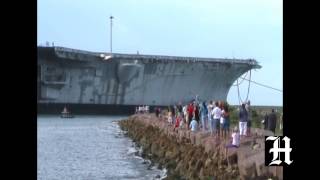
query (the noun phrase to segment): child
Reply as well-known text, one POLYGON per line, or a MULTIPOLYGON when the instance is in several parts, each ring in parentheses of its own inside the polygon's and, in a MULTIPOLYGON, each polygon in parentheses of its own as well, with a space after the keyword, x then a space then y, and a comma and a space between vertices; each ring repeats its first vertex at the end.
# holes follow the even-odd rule
POLYGON ((227 158, 227 152, 228 148, 238 148, 240 144, 240 135, 238 129, 237 125, 236 127, 235 125, 232 135, 232 143, 227 145, 226 146, 225 154, 227 158))
POLYGON ((195 117, 194 116, 191 122, 189 127, 190 127, 192 132, 193 132, 197 131, 198 127, 198 124, 196 120, 195 121, 195 117))

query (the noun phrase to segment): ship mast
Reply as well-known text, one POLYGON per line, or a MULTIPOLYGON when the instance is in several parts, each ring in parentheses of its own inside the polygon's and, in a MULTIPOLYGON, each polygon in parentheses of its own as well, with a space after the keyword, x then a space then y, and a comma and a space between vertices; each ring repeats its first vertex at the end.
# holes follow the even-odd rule
POLYGON ((112 57, 112 19, 114 18, 111 14, 110 19, 110 51, 112 57))

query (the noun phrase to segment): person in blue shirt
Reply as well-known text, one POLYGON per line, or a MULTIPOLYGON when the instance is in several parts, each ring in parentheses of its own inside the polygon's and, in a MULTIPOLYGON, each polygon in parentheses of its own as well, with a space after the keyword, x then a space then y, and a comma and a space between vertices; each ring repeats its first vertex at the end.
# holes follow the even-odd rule
POLYGON ((208 111, 207 107, 205 102, 203 102, 200 107, 201 121, 202 130, 205 131, 207 129, 206 124, 207 126, 208 111))

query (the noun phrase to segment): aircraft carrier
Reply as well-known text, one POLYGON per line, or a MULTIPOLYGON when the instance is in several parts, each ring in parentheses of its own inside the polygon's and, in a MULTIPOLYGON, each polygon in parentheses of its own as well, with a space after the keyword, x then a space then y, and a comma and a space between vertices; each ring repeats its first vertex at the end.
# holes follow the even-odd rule
POLYGON ((246 72, 252 69, 261 68, 257 61, 253 59, 235 59, 209 58, 166 56, 152 55, 93 52, 61 47, 38 46, 37 74, 37 91, 38 113, 59 113, 66 106, 75 113, 109 113, 118 114, 133 113, 136 105, 163 106, 173 105, 179 102, 185 103, 196 97, 203 100, 226 100, 229 90, 236 79, 246 72))

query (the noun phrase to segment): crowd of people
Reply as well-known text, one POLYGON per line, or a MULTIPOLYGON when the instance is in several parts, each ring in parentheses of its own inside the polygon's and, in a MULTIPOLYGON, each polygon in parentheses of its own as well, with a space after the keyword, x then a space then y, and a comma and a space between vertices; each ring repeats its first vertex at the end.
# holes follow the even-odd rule
MULTIPOLYGON (((174 125, 175 129, 178 128, 184 127, 194 132, 199 130, 206 131, 210 131, 211 136, 226 138, 230 136, 230 119, 229 106, 225 102, 221 101, 211 101, 207 104, 206 102, 198 103, 195 100, 183 106, 182 106, 181 102, 177 105, 168 108, 167 119, 168 123, 174 125)), ((251 120, 250 115, 250 100, 245 104, 243 104, 240 110, 239 115, 240 122, 239 123, 240 135, 245 136, 250 135, 251 120)), ((158 107, 155 110, 156 116, 159 116, 160 111, 158 107)))
MULTIPOLYGON (((230 117, 229 108, 228 104, 222 101, 213 101, 205 102, 200 103, 194 100, 184 106, 180 103, 172 107, 168 107, 168 112, 166 118, 169 124, 174 126, 174 130, 181 128, 186 128, 192 132, 201 131, 207 132, 209 131, 211 135, 217 139, 223 139, 228 140, 230 137, 230 144, 226 145, 226 150, 229 148, 239 147, 240 143, 240 139, 247 136, 251 136, 252 112, 250 105, 250 101, 242 104, 239 109, 239 124, 232 128, 232 131, 230 135, 230 117)), ((267 129, 275 133, 276 120, 276 116, 273 108, 271 114, 267 115, 266 116, 264 121, 266 129, 267 129)), ((156 108, 155 111, 157 118, 160 113, 160 108, 156 108)))
MULTIPOLYGON (((228 148, 238 148, 240 144, 240 139, 247 136, 251 136, 252 112, 250 105, 250 101, 241 104, 238 116, 239 124, 233 127, 230 135, 230 118, 229 105, 222 101, 213 101, 205 102, 205 101, 201 103, 195 100, 194 100, 183 106, 181 102, 177 105, 168 107, 168 111, 165 116, 165 120, 169 123, 168 124, 173 126, 175 131, 182 128, 185 128, 194 132, 200 131, 207 132, 209 131, 211 136, 215 137, 217 139, 221 139, 228 140, 230 137, 230 143, 226 145, 226 154, 228 148)), ((274 134, 275 132, 277 117, 275 112, 273 108, 270 114, 265 114, 264 120, 262 120, 265 129, 272 131, 274 134)), ((149 113, 149 106, 140 106, 136 108, 136 113, 149 113)), ((158 106, 154 110, 156 117, 161 117, 161 110, 158 106)), ((280 122, 281 129, 282 127, 282 122, 280 122)), ((281 115, 280 121, 282 121, 282 117, 281 115)))

